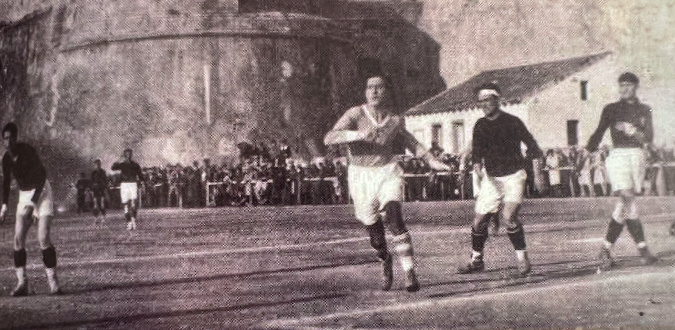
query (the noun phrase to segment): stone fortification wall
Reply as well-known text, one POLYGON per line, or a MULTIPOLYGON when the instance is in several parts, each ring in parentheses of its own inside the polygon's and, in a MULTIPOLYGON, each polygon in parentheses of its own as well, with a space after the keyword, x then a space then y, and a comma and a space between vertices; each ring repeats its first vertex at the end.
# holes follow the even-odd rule
MULTIPOLYGON (((359 77, 369 70, 376 69, 394 77, 402 108, 421 101, 445 88, 438 72, 438 45, 395 10, 382 20, 356 16, 363 11, 348 7, 312 7, 312 12, 240 12, 238 1, 152 1, 57 0, 53 1, 0 1, 0 18, 6 22, 0 28, 0 60, 6 70, 3 88, 0 92, 0 121, 18 121, 23 133, 22 138, 40 147, 52 174, 65 184, 89 166, 92 159, 101 158, 108 167, 123 149, 130 146, 143 166, 179 162, 185 164, 208 156, 216 163, 237 156, 236 143, 287 139, 301 155, 315 155, 322 152, 321 138, 342 112, 363 98, 359 77)), ((419 4, 402 14, 419 13, 419 4)))

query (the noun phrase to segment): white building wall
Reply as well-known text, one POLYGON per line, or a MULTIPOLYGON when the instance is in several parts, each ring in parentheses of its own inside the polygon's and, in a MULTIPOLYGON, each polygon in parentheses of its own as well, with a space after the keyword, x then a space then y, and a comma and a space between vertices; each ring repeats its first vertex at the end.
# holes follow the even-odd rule
MULTIPOLYGON (((602 110, 607 103, 613 102, 618 99, 618 91, 617 78, 623 70, 616 63, 613 57, 609 56, 597 63, 539 92, 532 98, 526 101, 529 108, 530 123, 529 128, 543 149, 563 147, 567 146, 567 120, 578 120, 578 144, 584 146, 598 125, 602 110), (587 81, 587 100, 581 100, 581 81, 587 81)), ((609 134, 607 131, 603 144, 610 144, 609 134)))
MULTIPOLYGON (((447 152, 451 152, 456 147, 453 145, 452 128, 454 122, 462 122, 464 126, 464 145, 457 146, 457 150, 464 150, 470 143, 472 139, 472 135, 475 124, 479 118, 483 117, 483 111, 476 108, 454 112, 446 112, 415 116, 406 116, 405 120, 406 128, 410 132, 427 148, 431 147, 432 135, 432 127, 437 124, 441 124, 442 130, 440 147, 447 152)), ((526 105, 518 104, 514 105, 503 106, 503 110, 520 118, 528 126, 528 111, 526 105)))

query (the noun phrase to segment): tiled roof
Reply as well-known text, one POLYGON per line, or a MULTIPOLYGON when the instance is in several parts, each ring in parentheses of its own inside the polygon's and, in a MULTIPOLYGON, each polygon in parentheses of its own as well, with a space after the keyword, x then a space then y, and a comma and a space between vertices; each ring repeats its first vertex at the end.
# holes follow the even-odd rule
POLYGON ((494 82, 500 87, 502 95, 502 102, 510 104, 519 103, 546 87, 561 81, 593 64, 611 54, 609 51, 604 53, 549 62, 492 70, 484 71, 462 83, 439 94, 408 110, 406 116, 420 115, 452 111, 459 111, 475 107, 476 103, 473 94, 473 89, 483 83, 494 82))

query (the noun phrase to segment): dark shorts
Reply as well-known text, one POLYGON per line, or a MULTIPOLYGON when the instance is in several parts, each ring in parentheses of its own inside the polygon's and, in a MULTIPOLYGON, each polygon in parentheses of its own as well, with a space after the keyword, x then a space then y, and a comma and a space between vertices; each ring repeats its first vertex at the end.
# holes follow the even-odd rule
POLYGON ((92 189, 93 195, 96 199, 97 198, 105 197, 105 189, 94 189, 93 191, 92 189))

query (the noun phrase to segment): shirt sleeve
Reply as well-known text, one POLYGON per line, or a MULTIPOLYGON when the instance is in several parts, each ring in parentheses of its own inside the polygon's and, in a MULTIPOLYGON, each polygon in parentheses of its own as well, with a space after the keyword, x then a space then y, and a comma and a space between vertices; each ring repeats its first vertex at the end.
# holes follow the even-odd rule
POLYGON ((330 131, 325 135, 324 140, 324 144, 328 145, 331 144, 337 144, 351 140, 347 133, 350 131, 354 134, 357 127, 356 124, 356 117, 357 111, 361 108, 355 107, 357 108, 352 108, 345 112, 342 117, 338 120, 330 131))
POLYGON ((473 131, 472 141, 472 151, 471 155, 473 164, 479 164, 481 163, 485 153, 485 143, 483 135, 481 121, 477 121, 473 131))
POLYGON ((611 123, 610 112, 608 107, 604 107, 599 124, 595 132, 591 136, 587 144, 586 149, 592 152, 596 151, 600 143, 605 132, 611 123))
POLYGON ((527 146, 527 153, 528 157, 534 158, 538 158, 543 156, 542 150, 541 150, 536 141, 531 133, 526 127, 524 123, 518 118, 519 136, 521 137, 521 141, 527 146))
POLYGON ((30 200, 34 203, 37 204, 41 195, 42 191, 43 191, 46 180, 46 173, 37 153, 34 149, 30 148, 30 156, 31 160, 30 163, 34 165, 38 174, 37 182, 33 196, 30 200))
POLYGON ((10 161, 6 153, 2 160, 3 174, 3 204, 8 204, 11 180, 11 166, 10 161))
POLYGON ((646 117, 644 128, 644 133, 646 141, 650 143, 653 142, 653 138, 654 134, 653 128, 652 111, 650 107, 646 106, 645 107, 645 119, 646 117))

